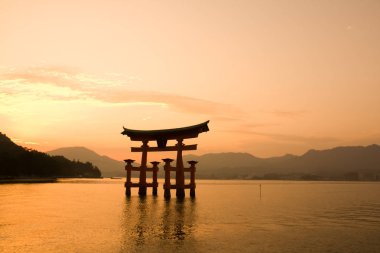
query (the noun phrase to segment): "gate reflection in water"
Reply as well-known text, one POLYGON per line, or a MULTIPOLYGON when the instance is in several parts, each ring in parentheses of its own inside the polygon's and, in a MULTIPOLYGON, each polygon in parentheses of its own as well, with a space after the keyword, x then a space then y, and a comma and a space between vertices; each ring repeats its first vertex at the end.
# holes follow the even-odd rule
POLYGON ((142 197, 137 197, 126 198, 121 223, 123 232, 121 250, 125 250, 138 251, 151 249, 152 250, 161 250, 168 247, 173 250, 176 248, 181 248, 185 242, 187 250, 195 249, 196 242, 192 235, 197 218, 196 207, 196 199, 175 200, 173 199, 168 201, 152 196, 142 197))

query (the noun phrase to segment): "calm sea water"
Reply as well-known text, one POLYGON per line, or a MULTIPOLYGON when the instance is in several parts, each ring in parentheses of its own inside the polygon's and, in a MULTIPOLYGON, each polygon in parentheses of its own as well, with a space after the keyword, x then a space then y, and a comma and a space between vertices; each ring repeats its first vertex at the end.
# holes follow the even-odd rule
POLYGON ((198 181, 197 197, 194 201, 188 198, 181 202, 177 201, 175 197, 168 201, 164 201, 161 187, 158 197, 139 198, 136 191, 132 192, 133 196, 128 199, 124 196, 123 180, 63 180, 59 183, 45 184, 26 184, 0 185, 0 252, 172 252, 344 252, 380 252, 380 183, 310 182, 268 181, 198 181), (262 195, 260 199, 259 183, 262 185, 262 195))

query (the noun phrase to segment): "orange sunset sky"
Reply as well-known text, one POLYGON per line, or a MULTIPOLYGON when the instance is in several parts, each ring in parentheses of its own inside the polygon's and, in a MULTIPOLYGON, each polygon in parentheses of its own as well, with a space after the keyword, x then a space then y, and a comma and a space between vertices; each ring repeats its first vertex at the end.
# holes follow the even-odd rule
POLYGON ((42 151, 69 146, 85 146, 99 153, 117 159, 130 158, 129 147, 141 143, 133 143, 120 134, 123 126, 138 129, 155 129, 187 126, 210 120, 210 132, 204 133, 196 140, 188 140, 186 144, 199 143, 197 154, 212 152, 248 152, 261 157, 277 156, 288 153, 301 154, 312 148, 321 149, 344 145, 366 145, 380 142, 380 1, 358 0, 293 0, 289 1, 191 0, 154 1, 136 0, 0 0, 0 130, 21 145, 42 151))

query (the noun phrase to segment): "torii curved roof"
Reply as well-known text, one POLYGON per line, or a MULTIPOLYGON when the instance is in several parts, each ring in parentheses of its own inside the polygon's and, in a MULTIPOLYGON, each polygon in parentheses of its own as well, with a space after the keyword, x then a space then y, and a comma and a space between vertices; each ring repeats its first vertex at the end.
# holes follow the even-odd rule
POLYGON ((200 133, 209 131, 208 125, 209 121, 196 125, 180 128, 169 129, 153 130, 136 130, 130 129, 123 127, 124 131, 120 134, 127 135, 132 141, 155 140, 167 140, 176 139, 197 138, 200 133))

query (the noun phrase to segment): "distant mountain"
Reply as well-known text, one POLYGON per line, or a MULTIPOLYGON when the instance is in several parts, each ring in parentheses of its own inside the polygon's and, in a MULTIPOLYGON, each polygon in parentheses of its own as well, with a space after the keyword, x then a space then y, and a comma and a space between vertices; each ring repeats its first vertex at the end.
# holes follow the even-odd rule
POLYGON ((289 155, 264 159, 255 157, 246 153, 225 153, 207 154, 200 156, 189 155, 184 156, 184 160, 195 160, 199 161, 197 176, 205 178, 219 178, 224 179, 237 178, 276 179, 315 179, 338 180, 348 179, 351 180, 380 180, 380 146, 376 145, 372 145, 365 147, 360 146, 354 147, 339 147, 327 150, 311 150, 300 156, 289 155))
POLYGON ((86 163, 70 161, 62 156, 51 156, 47 154, 33 150, 26 149, 14 143, 5 135, 0 132, 0 177, 4 178, 17 177, 17 178, 22 177, 100 177, 101 174, 98 168, 87 162, 86 163))
POLYGON ((60 155, 65 157, 71 160, 78 160, 84 162, 90 162, 94 164, 99 168, 102 173, 103 177, 120 177, 125 176, 124 162, 115 160, 107 156, 102 156, 91 150, 84 147, 66 147, 57 149, 47 152, 48 154, 53 155, 60 155))
POLYGON ((259 171, 261 166, 264 162, 263 159, 258 158, 248 153, 237 153, 230 152, 226 153, 213 153, 205 154, 200 156, 192 155, 186 155, 182 158, 186 161, 195 160, 199 162, 198 167, 196 174, 199 178, 223 179, 242 178, 246 178, 251 176, 255 174, 259 171))
MULTIPOLYGON (((184 155, 185 166, 188 166, 186 162, 190 160, 196 160, 199 162, 196 174, 197 178, 212 179, 293 179, 316 180, 380 180, 380 146, 376 145, 372 145, 365 147, 360 146, 354 147, 338 147, 326 150, 311 150, 300 156, 290 155, 268 158, 259 158, 247 153, 212 153, 201 155, 184 155)), ((99 167, 105 177, 117 176, 124 177, 125 175, 123 162, 114 160, 106 156, 102 156, 86 148, 80 147, 74 147, 70 148, 61 148, 47 153, 54 155, 62 155, 71 160, 88 161, 99 167)), ((161 163, 158 177, 163 177, 164 173, 161 163)))
POLYGON ((327 150, 310 150, 290 163, 289 164, 287 169, 292 169, 295 171, 300 171, 317 174, 324 176, 337 177, 347 173, 358 173, 363 174, 380 173, 380 146, 376 145, 371 145, 366 147, 360 146, 352 147, 338 147, 327 150))

